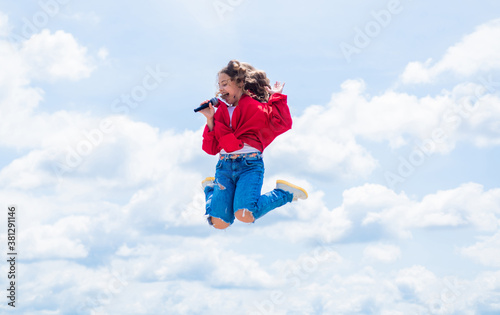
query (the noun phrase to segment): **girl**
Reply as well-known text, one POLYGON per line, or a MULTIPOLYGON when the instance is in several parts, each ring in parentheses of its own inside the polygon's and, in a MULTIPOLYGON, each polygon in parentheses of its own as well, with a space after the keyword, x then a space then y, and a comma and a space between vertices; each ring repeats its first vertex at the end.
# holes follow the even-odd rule
POLYGON ((251 223, 276 208, 294 200, 307 198, 307 193, 304 189, 279 179, 274 190, 261 196, 261 189, 263 184, 264 168, 262 152, 277 136, 292 128, 292 121, 287 102, 287 96, 282 94, 284 84, 277 82, 272 89, 265 72, 257 69, 247 63, 232 60, 218 73, 219 97, 221 101, 216 112, 212 104, 200 112, 208 119, 204 130, 202 149, 210 155, 220 154, 216 169, 215 178, 209 177, 202 182, 206 198, 206 213, 209 224, 218 229, 225 229, 233 223, 235 217, 242 222, 251 223))

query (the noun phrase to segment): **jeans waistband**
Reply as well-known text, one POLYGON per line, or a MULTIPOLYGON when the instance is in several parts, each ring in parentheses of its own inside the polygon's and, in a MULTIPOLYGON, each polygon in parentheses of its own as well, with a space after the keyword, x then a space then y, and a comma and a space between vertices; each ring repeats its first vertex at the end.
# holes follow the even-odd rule
POLYGON ((238 158, 249 159, 262 159, 262 153, 260 152, 255 152, 251 153, 233 154, 220 154, 219 160, 233 160, 238 158))

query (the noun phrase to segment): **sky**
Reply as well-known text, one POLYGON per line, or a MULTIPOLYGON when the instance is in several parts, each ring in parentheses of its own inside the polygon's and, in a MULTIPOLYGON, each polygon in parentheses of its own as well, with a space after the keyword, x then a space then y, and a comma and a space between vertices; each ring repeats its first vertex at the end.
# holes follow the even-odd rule
POLYGON ((440 1, 386 0, 362 1, 162 0, 107 2, 100 1, 44 0, 30 2, 0 1, 0 201, 1 287, 1 314, 380 314, 384 315, 471 314, 500 314, 500 58, 500 2, 491 0, 440 1), (216 73, 232 59, 243 60, 266 72, 271 81, 284 82, 294 127, 276 139, 264 152, 265 174, 263 193, 274 188, 276 179, 284 179, 306 188, 310 198, 282 206, 251 224, 237 222, 222 232, 207 225, 201 180, 214 174, 217 157, 202 152, 201 144, 205 118, 192 110, 216 92, 216 73), (15 249, 8 248, 8 222, 15 222, 15 249), (15 251, 15 264, 7 261, 15 251))

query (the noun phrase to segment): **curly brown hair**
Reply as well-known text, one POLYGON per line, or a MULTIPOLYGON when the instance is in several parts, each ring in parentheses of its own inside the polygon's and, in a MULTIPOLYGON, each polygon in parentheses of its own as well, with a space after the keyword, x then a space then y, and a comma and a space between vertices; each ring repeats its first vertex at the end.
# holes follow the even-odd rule
POLYGON ((236 60, 231 60, 228 65, 219 71, 219 76, 222 72, 227 75, 238 85, 243 84, 244 93, 259 101, 264 103, 268 101, 270 95, 265 87, 270 87, 270 81, 264 71, 256 69, 251 65, 245 62, 241 62, 236 60))

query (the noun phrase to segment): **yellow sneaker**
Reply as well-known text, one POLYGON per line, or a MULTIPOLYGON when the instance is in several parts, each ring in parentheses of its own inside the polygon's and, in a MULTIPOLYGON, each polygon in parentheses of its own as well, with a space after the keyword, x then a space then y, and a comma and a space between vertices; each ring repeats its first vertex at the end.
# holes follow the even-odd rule
POLYGON ((214 185, 215 177, 208 177, 202 181, 201 184, 203 189, 206 189, 204 188, 208 186, 212 186, 214 185))
POLYGON ((293 194, 293 201, 297 201, 299 199, 307 199, 308 197, 306 190, 300 187, 283 180, 277 180, 276 183, 276 188, 279 189, 286 191, 293 194))

